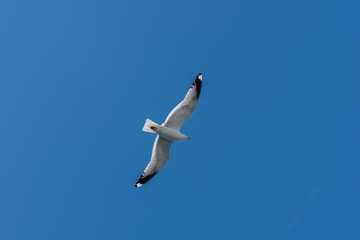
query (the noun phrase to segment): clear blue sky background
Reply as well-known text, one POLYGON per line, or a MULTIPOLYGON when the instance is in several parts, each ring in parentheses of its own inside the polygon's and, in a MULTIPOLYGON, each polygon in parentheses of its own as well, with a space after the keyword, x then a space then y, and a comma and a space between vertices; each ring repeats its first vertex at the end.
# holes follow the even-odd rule
POLYGON ((1 0, 0 6, 0 240, 125 239, 304 239, 311 240, 360 239, 360 147, 360 71, 360 32, 359 1, 280 0, 210 1, 33 1, 1 0), (134 184, 149 161, 155 136, 141 131, 146 118, 162 123, 170 111, 184 96, 198 72, 202 72, 204 81, 201 97, 194 115, 181 130, 193 139, 173 145, 170 161, 156 177, 140 189, 135 189, 134 184))

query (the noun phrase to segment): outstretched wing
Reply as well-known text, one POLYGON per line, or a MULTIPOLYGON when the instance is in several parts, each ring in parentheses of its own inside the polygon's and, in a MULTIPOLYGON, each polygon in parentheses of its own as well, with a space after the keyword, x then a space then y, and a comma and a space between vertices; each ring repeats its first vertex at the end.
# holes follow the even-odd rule
POLYGON ((170 157, 170 149, 171 145, 173 142, 163 138, 159 136, 158 135, 154 143, 152 155, 151 160, 142 174, 136 183, 135 186, 137 188, 141 186, 147 182, 152 178, 162 169, 169 159, 170 157))
POLYGON ((183 101, 178 104, 170 113, 167 117, 164 123, 165 126, 179 131, 183 123, 191 117, 197 105, 198 99, 200 95, 202 83, 202 75, 203 74, 199 73, 196 78, 186 95, 183 101))

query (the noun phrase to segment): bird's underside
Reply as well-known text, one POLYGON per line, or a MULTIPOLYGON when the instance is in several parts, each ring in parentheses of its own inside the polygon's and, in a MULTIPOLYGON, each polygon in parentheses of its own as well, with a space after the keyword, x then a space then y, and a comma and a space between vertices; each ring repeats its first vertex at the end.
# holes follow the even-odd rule
POLYGON ((135 185, 136 188, 140 187, 156 175, 164 166, 170 158, 170 150, 171 144, 175 141, 182 141, 190 138, 179 132, 180 129, 183 123, 191 117, 196 107, 200 95, 202 83, 202 75, 200 72, 197 76, 182 102, 179 103, 170 113, 163 124, 159 125, 153 122, 149 119, 147 119, 143 129, 143 131, 149 132, 157 134, 157 136, 154 143, 151 160, 138 180, 135 185))

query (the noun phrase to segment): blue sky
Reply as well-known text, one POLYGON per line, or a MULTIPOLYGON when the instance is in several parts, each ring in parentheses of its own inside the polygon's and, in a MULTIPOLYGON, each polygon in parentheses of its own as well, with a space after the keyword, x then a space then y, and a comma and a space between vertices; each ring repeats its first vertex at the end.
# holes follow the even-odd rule
POLYGON ((222 1, 33 1, 2 0, 0 7, 0 239, 8 240, 118 239, 325 239, 360 239, 360 193, 359 189, 360 147, 360 81, 360 54, 359 1, 280 0, 222 1), (195 115, 182 127, 182 132, 193 139, 172 145, 170 162, 157 176, 141 188, 135 189, 134 184, 150 160, 154 135, 141 131, 146 118, 162 124, 170 110, 183 98, 198 72, 203 72, 203 88, 195 115))

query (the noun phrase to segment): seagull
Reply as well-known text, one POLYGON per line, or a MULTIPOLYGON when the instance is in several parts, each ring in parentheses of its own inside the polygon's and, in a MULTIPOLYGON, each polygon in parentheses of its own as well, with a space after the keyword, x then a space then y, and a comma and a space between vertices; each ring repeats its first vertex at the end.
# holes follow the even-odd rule
POLYGON ((180 129, 184 122, 191 117, 197 105, 201 90, 202 84, 202 74, 199 73, 187 93, 185 97, 170 113, 163 124, 159 125, 149 119, 147 119, 143 128, 143 131, 157 134, 153 147, 151 160, 138 180, 135 185, 136 188, 140 187, 154 177, 164 166, 170 158, 170 147, 174 141, 181 141, 192 138, 180 133, 180 129))

